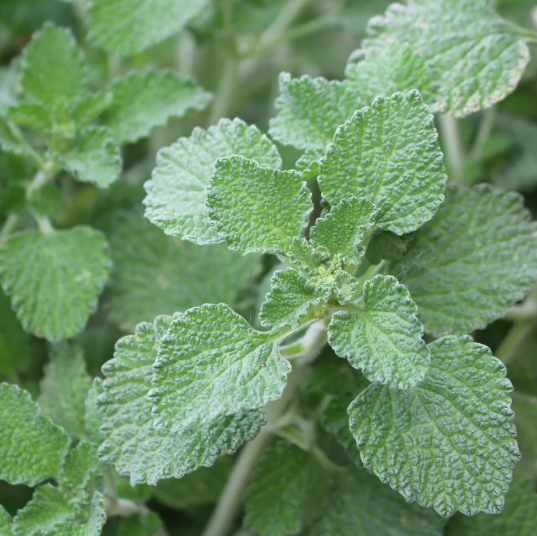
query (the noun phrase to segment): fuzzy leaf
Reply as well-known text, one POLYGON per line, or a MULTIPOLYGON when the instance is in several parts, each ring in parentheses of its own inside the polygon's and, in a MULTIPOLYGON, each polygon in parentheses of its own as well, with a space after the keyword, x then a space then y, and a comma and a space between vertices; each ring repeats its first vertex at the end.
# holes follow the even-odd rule
POLYGON ((367 247, 366 256, 369 262, 376 265, 380 263, 383 260, 391 261, 400 259, 408 248, 408 246, 414 235, 410 234, 399 236, 390 232, 384 232, 376 233, 371 239, 367 247))
POLYGON ((44 414, 51 418, 55 423, 60 426, 71 436, 80 437, 85 436, 85 426, 84 421, 86 396, 91 386, 91 378, 87 373, 82 351, 76 343, 68 342, 57 344, 53 349, 50 363, 44 367, 44 379, 40 382, 41 393, 38 402, 44 414))
POLYGON ((285 536, 291 534, 298 534, 302 527, 306 507, 311 507, 309 503, 311 494, 318 492, 316 486, 324 487, 326 483, 322 470, 317 464, 311 453, 303 450, 293 444, 281 440, 264 453, 252 482, 248 490, 245 505, 246 512, 244 520, 244 525, 247 531, 264 536, 285 536))
POLYGON ((18 536, 32 536, 36 535, 47 534, 59 524, 73 517, 76 512, 71 506, 64 495, 59 488, 49 484, 44 484, 36 489, 31 500, 23 509, 19 510, 13 521, 13 532, 18 536))
POLYGON ((123 329, 132 331, 137 323, 164 314, 168 315, 210 302, 221 302, 233 305, 241 289, 254 277, 260 259, 255 254, 243 257, 231 251, 224 245, 199 246, 170 237, 144 219, 139 211, 131 211, 116 227, 111 238, 112 259, 114 266, 109 287, 107 310, 111 318, 123 329), (137 237, 136 242, 132 240, 133 235, 137 237))
POLYGON ((187 24, 190 19, 198 14, 209 0, 183 0, 179 3, 175 0, 109 0, 93 0, 89 7, 90 22, 89 37, 91 41, 106 50, 124 56, 139 52, 177 33, 187 24))
POLYGON ((96 443, 100 443, 102 439, 102 436, 100 432, 100 427, 102 424, 102 417, 97 407, 97 397, 103 393, 102 382, 101 378, 98 377, 93 379, 93 384, 87 395, 85 403, 85 427, 90 439, 96 443))
POLYGON ((143 203, 147 206, 145 216, 153 223, 163 229, 165 233, 201 244, 206 244, 223 242, 223 238, 218 235, 206 212, 206 189, 215 170, 216 159, 239 155, 255 160, 262 166, 277 168, 281 167, 281 159, 274 144, 254 126, 248 126, 239 119, 232 120, 222 119, 217 126, 211 127, 206 131, 196 127, 189 138, 180 138, 176 143, 159 151, 157 155, 157 166, 153 172, 152 179, 145 184, 147 196, 143 203))
POLYGON ((366 232, 374 227, 377 213, 376 207, 365 198, 352 197, 348 199, 343 199, 340 203, 333 207, 327 215, 318 219, 310 232, 311 243, 315 248, 332 256, 339 254, 344 262, 350 264, 359 264, 365 253, 365 248, 363 244, 366 239, 366 232))
POLYGON ((97 444, 80 441, 69 453, 61 469, 59 480, 61 490, 72 500, 83 497, 83 493, 92 474, 102 474, 107 470, 105 466, 101 464, 97 457, 97 444))
MULTIPOLYGON (((394 4, 390 6, 383 17, 376 17, 370 21, 368 28, 369 37, 362 45, 366 53, 372 49, 376 58, 372 61, 380 61, 379 50, 389 47, 393 50, 394 44, 410 46, 422 59, 423 67, 438 84, 432 103, 442 112, 462 116, 489 107, 501 100, 516 87, 529 59, 529 51, 516 26, 498 16, 490 0, 412 0, 405 6, 394 4)), ((393 56, 383 55, 393 70, 393 56)), ((420 70, 416 64, 414 70, 420 70)))
POLYGON ((407 289, 391 276, 378 275, 365 283, 363 292, 364 310, 340 311, 334 313, 328 332, 328 339, 331 346, 340 357, 347 358, 352 366, 363 371, 364 375, 371 381, 376 381, 390 386, 395 389, 404 389, 414 386, 423 379, 427 371, 430 359, 430 353, 422 338, 423 334, 423 327, 417 317, 417 308, 407 289))
POLYGON ((174 320, 160 343, 159 353, 154 365, 153 388, 149 395, 153 405, 154 424, 158 428, 171 432, 194 423, 206 423, 216 418, 246 410, 261 408, 268 402, 280 397, 286 382, 286 378, 291 369, 290 363, 279 355, 277 348, 278 342, 272 334, 255 331, 245 320, 224 304, 202 306, 191 309, 174 320))
POLYGON ((150 71, 133 72, 115 81, 109 89, 113 96, 111 103, 101 119, 100 123, 111 129, 115 143, 119 145, 126 143, 131 143, 149 135, 153 128, 164 125, 171 117, 180 117, 189 112, 203 110, 211 98, 211 94, 198 87, 192 79, 180 77, 169 71, 150 71))
POLYGON ((269 134, 282 144, 291 145, 300 149, 324 149, 331 142, 337 127, 352 117, 353 113, 358 107, 358 98, 339 81, 329 81, 323 78, 312 78, 305 76, 298 79, 292 79, 288 73, 282 73, 279 78, 280 96, 276 99, 275 106, 278 112, 277 117, 271 120, 269 134))
POLYGON ((281 171, 260 167, 256 162, 237 156, 217 161, 215 174, 212 178, 207 200, 209 215, 230 248, 242 254, 255 252, 266 253, 287 252, 293 238, 301 236, 309 221, 309 215, 313 208, 310 192, 298 173, 294 171, 281 171))
POLYGON ((311 282, 294 270, 289 269, 276 271, 271 278, 271 288, 261 306, 259 317, 262 325, 269 329, 275 329, 285 327, 293 329, 301 325, 309 318, 321 313, 323 302, 323 297, 311 282))
POLYGON ((40 103, 49 108, 62 99, 69 101, 75 99, 86 92, 87 70, 82 52, 78 48, 74 36, 70 30, 59 28, 50 23, 45 23, 42 29, 33 34, 30 44, 25 48, 22 58, 22 78, 21 82, 23 93, 27 100, 40 103))
POLYGON ((118 178, 122 168, 122 162, 120 150, 114 143, 111 136, 110 130, 104 127, 88 126, 77 132, 76 146, 67 153, 61 154, 55 153, 56 157, 69 172, 78 180, 91 183, 102 188, 107 187, 118 178))
POLYGON ((329 493, 326 508, 321 511, 319 521, 307 532, 305 536, 355 536, 359 535, 420 536, 442 536, 442 531, 445 521, 432 511, 424 509, 414 504, 408 504, 398 495, 366 472, 349 469, 343 474, 338 476, 329 493))
POLYGON ((52 341, 57 341, 78 334, 84 327, 88 317, 96 308, 98 297, 108 277, 110 266, 107 244, 101 233, 87 227, 79 227, 73 229, 43 234, 37 229, 25 231, 13 236, 0 245, 0 281, 5 292, 11 297, 14 309, 26 330, 52 341))
POLYGON ((431 363, 427 377, 415 388, 401 391, 379 384, 373 384, 360 394, 349 407, 350 426, 357 443, 365 467, 375 472, 380 479, 398 491, 408 501, 414 501, 425 507, 433 507, 441 516, 448 517, 458 510, 467 516, 481 512, 498 514, 502 509, 512 476, 513 468, 519 457, 510 396, 512 385, 505 377, 505 368, 499 360, 492 356, 489 349, 472 341, 468 336, 459 337, 447 336, 430 344, 431 363))
POLYGON ((417 232, 404 255, 394 266, 393 272, 399 280, 407 286, 419 309, 419 314, 427 331, 439 336, 446 333, 462 334, 485 327, 488 323, 504 315, 507 309, 523 297, 537 277, 537 224, 531 221, 530 214, 524 209, 522 196, 512 193, 507 194, 485 185, 481 185, 465 191, 452 186, 447 192, 445 201, 432 221, 417 232))
POLYGON ((42 416, 36 403, 33 402, 29 394, 16 386, 4 383, 0 385, 0 421, 2 425, 2 433, 0 433, 0 478, 12 484, 19 484, 23 483, 32 486, 51 477, 58 476, 61 464, 67 452, 69 442, 69 438, 47 418, 42 416))
POLYGON ((151 388, 152 367, 157 355, 160 340, 170 325, 172 318, 163 316, 157 318, 153 324, 145 323, 138 325, 134 335, 125 337, 118 341, 113 359, 104 365, 103 370, 106 377, 102 385, 103 393, 97 400, 103 419, 102 433, 105 439, 99 450, 100 460, 114 465, 120 474, 130 475, 131 485, 146 482, 154 485, 161 478, 178 478, 203 466, 211 466, 221 456, 232 453, 243 443, 255 437, 264 421, 261 413, 256 410, 241 411, 234 415, 220 416, 188 425, 178 420, 174 431, 154 429, 150 403, 147 396, 151 388))
POLYGON ((323 196, 332 206, 352 196, 365 197, 378 208, 377 228, 390 231, 399 235, 413 231, 431 218, 442 201, 446 177, 432 116, 416 90, 404 94, 398 93, 386 98, 376 98, 372 105, 355 113, 351 120, 339 127, 325 156, 321 161, 319 181, 323 196))
POLYGON ((104 502, 104 498, 101 493, 95 492, 89 507, 89 511, 85 517, 84 522, 74 521, 68 521, 56 525, 52 533, 47 534, 47 536, 99 536, 106 521, 106 514, 104 502))
POLYGON ((5 509, 1 504, 0 507, 0 534, 3 536, 13 536, 12 527, 12 519, 9 513, 5 509))
POLYGON ((451 519, 446 529, 446 536, 535 536, 535 521, 537 514, 537 496, 530 480, 523 476, 517 476, 512 483, 506 498, 504 510, 498 515, 492 516, 484 514, 468 517, 458 514, 451 519))

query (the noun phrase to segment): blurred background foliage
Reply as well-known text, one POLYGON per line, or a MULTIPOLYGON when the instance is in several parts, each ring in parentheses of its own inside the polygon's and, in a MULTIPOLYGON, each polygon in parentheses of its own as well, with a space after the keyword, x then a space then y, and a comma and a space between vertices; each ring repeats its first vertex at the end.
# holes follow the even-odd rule
MULTIPOLYGON (((260 289, 265 287, 274 261, 254 258, 237 273, 227 248, 216 249, 210 258, 197 255, 198 246, 179 243, 142 217, 143 183, 150 178, 157 151, 200 126, 205 128, 223 117, 239 117, 266 132, 278 91, 278 74, 284 70, 297 77, 303 74, 341 80, 349 54, 360 46, 369 18, 384 12, 390 1, 378 0, 214 0, 189 22, 185 30, 127 58, 102 51, 87 42, 87 10, 84 0, 0 0, 0 110, 10 106, 16 88, 18 58, 36 30, 47 20, 72 29, 89 62, 91 89, 98 90, 132 69, 155 67, 194 77, 202 87, 214 94, 209 108, 154 129, 150 137, 122 147, 123 171, 119 179, 105 190, 64 177, 60 185, 44 187, 35 203, 51 216, 60 229, 86 223, 105 232, 111 245, 114 268, 97 312, 91 317, 84 332, 78 336, 90 375, 100 375, 100 366, 112 357, 115 342, 138 322, 211 301, 227 301, 254 322, 260 289), (219 287, 218 279, 232 276, 239 280, 240 293, 226 293, 225 282, 219 287), (147 282, 135 292, 131 291, 138 280, 147 282)), ((517 90, 493 108, 457 121, 462 159, 447 162, 449 174, 466 185, 487 181, 507 190, 519 190, 525 197, 527 206, 537 217, 537 54, 532 53, 532 59, 517 90)), ((149 500, 148 507, 160 515, 170 535, 199 535, 233 464, 233 456, 220 460, 213 469, 202 469, 178 481, 164 481, 155 488, 144 486, 130 487, 126 479, 117 478, 118 495, 139 504, 149 500)), ((475 335, 476 339, 509 356, 509 376, 518 390, 514 403, 518 419, 532 419, 536 413, 525 409, 537 405, 537 303, 532 296, 518 310, 475 335)), ((37 398, 49 349, 47 342, 24 332, 8 301, 0 290, 0 379, 20 384, 37 398)), ((0 152, 0 225, 25 197, 19 178, 32 176, 28 161, 16 155, 0 152)), ((110 517, 104 535, 133 536, 159 532, 159 518, 110 517)), ((496 7, 503 16, 535 31, 537 8, 532 0, 497 0, 496 7)), ((28 501, 31 488, 0 483, 0 503, 13 513, 28 501)), ((522 451, 531 452, 529 472, 536 475, 537 435, 520 438, 522 451)), ((286 168, 292 167, 301 153, 290 147, 279 146, 286 168)), ((445 141, 439 124, 441 144, 445 141)), ((323 359, 318 365, 322 375, 323 359)))

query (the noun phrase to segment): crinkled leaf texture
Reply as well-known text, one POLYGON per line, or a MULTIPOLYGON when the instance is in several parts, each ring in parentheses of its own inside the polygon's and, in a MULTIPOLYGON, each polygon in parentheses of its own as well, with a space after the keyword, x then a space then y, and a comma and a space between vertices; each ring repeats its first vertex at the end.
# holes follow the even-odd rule
POLYGON ((277 117, 271 120, 269 134, 279 142, 302 149, 324 149, 332 140, 336 128, 352 117, 355 110, 359 107, 357 96, 342 83, 337 81, 329 81, 323 78, 312 78, 305 76, 298 79, 292 79, 288 73, 282 73, 279 80, 280 88, 280 95, 276 100, 275 105, 278 112, 277 117))
POLYGON ((50 23, 45 23, 42 29, 34 34, 30 43, 24 50, 22 58, 22 76, 21 83, 24 96, 29 101, 40 103, 49 108, 62 99, 73 100, 86 92, 87 70, 82 52, 78 48, 74 36, 70 30, 59 28, 50 23))
POLYGON ((210 217, 230 248, 244 254, 255 252, 266 253, 287 252, 293 238, 301 236, 307 226, 313 206, 310 192, 298 173, 294 171, 282 171, 261 167, 254 161, 237 156, 217 161, 215 174, 211 179, 211 186, 208 193, 207 206, 210 217))
POLYGON ((191 18, 197 15, 208 2, 208 0, 183 0, 179 3, 175 0, 93 0, 89 10, 90 20, 89 39, 106 50, 124 56, 139 52, 179 32, 191 18))
POLYGON ((396 93, 390 97, 374 99, 372 105, 356 112, 351 119, 339 127, 326 154, 321 160, 319 181, 324 200, 334 205, 352 196, 366 198, 378 208, 377 227, 400 235, 416 230, 433 216, 438 206, 444 199, 443 193, 446 176, 432 116, 417 90, 404 93, 396 93))
POLYGON ((448 189, 445 201, 432 221, 415 233, 406 252, 394 265, 393 273, 409 290, 419 309, 419 315, 428 331, 439 336, 447 333, 462 334, 485 327, 490 322, 504 315, 507 309, 525 295, 537 277, 537 224, 532 222, 529 212, 524 209, 522 196, 514 193, 504 193, 486 185, 480 185, 470 190, 463 190, 453 186, 448 189))
POLYGON ((441 516, 448 517, 458 510, 467 515, 474 515, 480 512, 495 514, 501 512, 519 453, 510 396, 512 385, 505 377, 505 367, 486 347, 475 343, 467 336, 458 337, 448 336, 430 343, 431 363, 427 376, 416 388, 405 390, 398 390, 375 383, 362 392, 349 407, 350 426, 357 443, 365 467, 373 471, 383 481, 398 491, 408 501, 414 501, 425 507, 433 507, 441 516))
POLYGON ((153 388, 149 395, 153 405, 154 424, 159 429, 173 431, 195 423, 207 423, 216 418, 262 407, 268 402, 280 397, 291 369, 290 363, 279 355, 277 337, 273 334, 256 331, 240 316, 225 304, 206 305, 188 310, 173 321, 165 336, 161 340, 158 355, 154 365, 153 388))
POLYGON ((216 160, 236 155, 255 160, 259 165, 274 168, 281 168, 281 159, 274 144, 254 126, 249 126, 240 119, 221 119, 218 124, 206 130, 195 128, 190 137, 181 138, 171 146, 160 150, 157 156, 157 165, 153 172, 151 180, 144 184, 148 195, 144 201, 146 208, 145 216, 153 223, 163 229, 164 233, 200 244, 224 242, 210 221, 205 209, 206 199, 206 190, 214 173, 216 160))
POLYGON ((131 143, 149 135, 153 128, 163 125, 172 117, 180 117, 191 111, 203 110, 211 99, 211 94, 198 87, 192 79, 180 77, 169 71, 148 70, 140 72, 132 72, 114 82, 109 89, 112 95, 112 101, 101 118, 100 123, 110 128, 112 132, 114 141, 118 144, 131 143))
MULTIPOLYGON (((434 80, 437 84, 430 102, 439 110, 458 116, 464 116, 492 105, 501 100, 516 87, 529 59, 529 51, 516 26, 498 16, 491 0, 410 0, 407 5, 394 4, 389 7, 384 16, 372 18, 368 26, 368 38, 363 43, 368 69, 374 68, 375 63, 386 62, 386 67, 381 71, 389 76, 384 85, 390 85, 390 69, 401 69, 399 63, 405 57, 386 53, 385 49, 394 51, 400 46, 412 48, 412 70, 419 74, 423 71, 424 92, 430 91, 429 80, 434 80)), ((422 84, 413 86, 421 91, 422 84)), ((377 66, 376 70, 379 77, 381 68, 377 66)), ((360 63, 355 68, 360 69, 360 63)))
POLYGON ((328 332, 329 343, 338 355, 348 359, 351 365, 361 370, 370 381, 376 381, 396 389, 404 389, 415 386, 422 380, 427 372, 430 360, 430 352, 423 340, 423 327, 417 316, 418 310, 407 289, 392 276, 378 275, 365 283, 363 292, 364 310, 354 309, 350 311, 338 311, 333 315, 328 332))
POLYGON ((303 450, 291 443, 280 440, 264 453, 247 493, 245 508, 244 526, 249 532, 263 536, 283 536, 299 533, 305 521, 309 522, 306 508, 312 512, 317 494, 322 498, 328 479, 324 471, 318 464, 310 452, 303 450))
POLYGON ((375 226, 377 211, 375 206, 365 198, 352 197, 343 200, 333 207, 327 215, 318 219, 310 232, 311 242, 314 248, 331 256, 340 255, 344 263, 359 264, 365 253, 365 249, 363 245, 366 240, 366 233, 375 226))
POLYGON ((366 472, 349 468, 344 474, 338 475, 330 490, 326 506, 320 513, 319 519, 304 536, 355 536, 359 535, 384 536, 442 536, 442 531, 445 521, 431 510, 424 509, 415 504, 408 504, 393 491, 366 472))
POLYGON ((537 517, 537 495, 533 488, 532 481, 521 475, 515 477, 509 489, 503 511, 498 515, 491 516, 484 514, 468 517, 458 514, 451 519, 446 528, 445 536, 535 536, 535 521, 537 517))
POLYGON ((56 424, 60 426, 71 436, 80 437, 85 436, 85 403, 88 392, 91 387, 91 379, 86 370, 82 350, 78 344, 73 342, 62 342, 53 348, 51 362, 44 367, 44 377, 40 384, 41 392, 38 402, 44 414, 50 417, 56 424))
POLYGON ((108 277, 111 265, 106 241, 101 233, 88 227, 79 227, 68 230, 53 231, 47 235, 36 229, 24 231, 13 236, 0 245, 0 282, 6 294, 10 296, 17 315, 26 330, 52 341, 56 341, 76 335, 84 328, 88 317, 96 308, 98 297, 108 277))
POLYGON ((60 428, 54 426, 50 420, 42 415, 37 405, 26 391, 21 390, 18 386, 2 383, 0 387, 0 421, 2 425, 2 432, 0 436, 0 478, 12 484, 24 484, 32 486, 46 479, 59 476, 61 463, 67 454, 69 439, 60 428))
POLYGON ((150 402, 147 397, 150 390, 153 371, 152 367, 157 355, 160 340, 170 326, 173 318, 162 316, 155 319, 154 324, 144 323, 138 325, 134 335, 125 337, 118 341, 113 359, 104 365, 103 370, 106 378, 102 384, 102 392, 97 399, 103 422, 101 429, 104 439, 99 449, 100 460, 114 465, 119 474, 130 475, 131 485, 142 483, 156 484, 158 480, 171 477, 178 478, 203 466, 210 466, 221 456, 232 453, 243 443, 255 437, 264 421, 263 413, 256 409, 239 410, 235 414, 223 415, 197 421, 191 419, 189 423, 183 423, 180 418, 174 421, 175 426, 157 430, 153 425, 150 402))
POLYGON ((96 126, 87 126, 77 133, 75 146, 66 153, 54 153, 54 157, 79 181, 91 183, 102 188, 107 187, 118 178, 122 168, 122 160, 119 148, 113 141, 110 130, 106 127, 96 126))
POLYGON ((255 255, 241 256, 222 245, 200 246, 168 236, 145 219, 139 211, 132 211, 118 221, 110 240, 114 268, 110 280, 106 311, 121 328, 132 332, 136 324, 163 314, 168 315, 210 302, 221 302, 233 305, 241 289, 255 276, 260 257, 255 255))

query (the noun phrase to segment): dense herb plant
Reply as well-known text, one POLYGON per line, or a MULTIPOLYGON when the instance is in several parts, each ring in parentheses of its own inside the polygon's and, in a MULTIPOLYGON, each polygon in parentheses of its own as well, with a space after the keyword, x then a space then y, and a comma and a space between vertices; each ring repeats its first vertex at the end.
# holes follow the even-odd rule
MULTIPOLYGON (((457 120, 499 103, 518 86, 537 35, 501 17, 488 0, 409 0, 406 5, 395 4, 370 21, 360 50, 351 54, 342 82, 283 73, 268 132, 239 118, 226 119, 233 79, 252 68, 249 61, 278 43, 307 2, 237 2, 96 0, 76 3, 79 22, 89 27, 79 45, 71 30, 46 21, 0 79, 0 165, 2 194, 0 244, 0 374, 8 380, 0 384, 0 477, 12 491, 21 484, 36 489, 21 504, 0 506, 0 536, 162 536, 183 530, 171 525, 162 504, 206 518, 199 504, 217 502, 207 525, 188 533, 223 536, 237 529, 242 536, 469 535, 533 536, 537 496, 528 477, 537 475, 536 399, 523 384, 528 371, 511 368, 514 353, 534 325, 537 270, 537 227, 520 194, 501 190, 497 172, 488 184, 475 185, 465 164, 480 161, 492 127, 486 110, 467 162, 461 162, 457 120), (206 123, 163 148, 156 127, 207 107, 212 96, 191 78, 144 65, 144 53, 180 31, 179 48, 191 46, 190 38, 213 39, 229 53, 206 123), (478 332, 507 314, 522 317, 500 344, 496 358, 478 332), (51 342, 39 385, 20 376, 35 360, 40 338, 51 342), (146 139, 156 163, 148 181, 145 166, 122 166, 146 139), (105 83, 97 72, 100 53, 112 71, 130 56, 133 62, 105 83), (97 200, 92 217, 76 215, 86 194, 97 200), (85 328, 107 284, 99 313, 108 321, 85 328), (112 359, 106 357, 98 329, 116 342, 112 359), (240 33, 260 26, 256 40, 240 33)), ((531 175, 518 172, 532 157, 518 154, 506 187, 532 182, 531 175)), ((533 129, 515 119, 501 119, 499 130, 514 129, 522 146, 533 129)), ((316 20, 294 30, 308 33, 316 20)))

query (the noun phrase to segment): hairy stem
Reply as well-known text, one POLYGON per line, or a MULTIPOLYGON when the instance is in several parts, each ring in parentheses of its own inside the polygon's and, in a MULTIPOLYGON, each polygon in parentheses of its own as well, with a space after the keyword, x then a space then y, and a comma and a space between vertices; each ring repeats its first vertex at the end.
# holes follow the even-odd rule
POLYGON ((484 145, 491 133, 496 116, 496 108, 492 107, 484 111, 479 125, 477 134, 468 156, 472 160, 476 160, 479 158, 484 145))
POLYGON ((247 486, 263 452, 273 439, 273 427, 284 414, 289 404, 293 399, 308 368, 309 363, 319 355, 326 341, 326 326, 323 320, 310 326, 299 344, 299 358, 295 363, 281 398, 268 404, 266 410, 268 425, 262 428, 258 436, 243 448, 218 502, 210 520, 202 535, 203 536, 226 536, 231 528, 241 506, 243 496, 247 486))
POLYGON ((454 116, 448 115, 441 115, 440 118, 441 129, 445 145, 446 154, 446 158, 452 180, 459 184, 464 183, 464 158, 460 138, 457 120, 454 116))
POLYGON ((6 240, 8 236, 12 233, 20 221, 20 216, 14 213, 11 213, 6 220, 3 225, 0 231, 0 243, 6 240))

